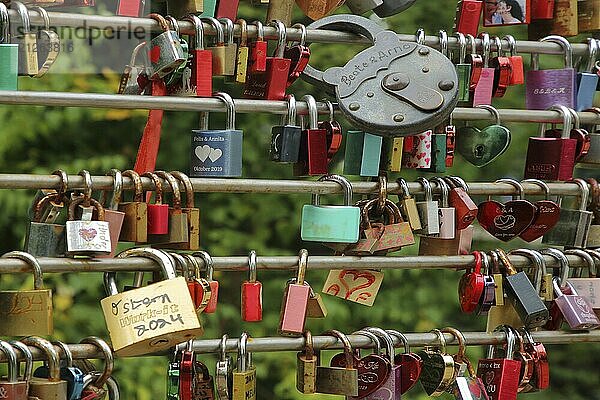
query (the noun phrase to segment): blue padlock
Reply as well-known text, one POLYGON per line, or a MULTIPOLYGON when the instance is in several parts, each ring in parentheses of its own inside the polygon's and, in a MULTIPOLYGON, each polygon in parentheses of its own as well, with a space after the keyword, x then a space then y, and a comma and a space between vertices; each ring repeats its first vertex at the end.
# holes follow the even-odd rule
POLYGON ((382 149, 383 137, 360 131, 348 131, 346 138, 346 144, 344 162, 344 174, 349 175, 358 175, 366 177, 378 177, 382 149))
POLYGON ((235 107, 232 97, 226 93, 220 92, 215 92, 212 96, 223 100, 227 106, 227 125, 225 130, 209 130, 207 119, 202 125, 202 129, 198 130, 192 130, 191 149, 191 156, 190 177, 238 177, 242 176, 242 155, 243 131, 235 129, 235 107))
POLYGON ((599 46, 597 41, 592 38, 588 38, 588 47, 589 51, 588 58, 588 62, 585 71, 577 73, 577 83, 578 87, 576 109, 578 111, 583 111, 593 107, 593 102, 599 80, 599 75, 595 72, 595 64, 599 46))
MULTIPOLYGON (((67 400, 77 400, 81 398, 84 387, 84 377, 85 375, 82 370, 74 366, 73 365, 73 358, 72 353, 69 348, 64 342, 55 341, 51 343, 60 348, 65 355, 65 359, 60 361, 60 379, 67 381, 67 400)), ((42 378, 49 378, 49 367, 45 365, 37 368, 32 376, 42 378)))

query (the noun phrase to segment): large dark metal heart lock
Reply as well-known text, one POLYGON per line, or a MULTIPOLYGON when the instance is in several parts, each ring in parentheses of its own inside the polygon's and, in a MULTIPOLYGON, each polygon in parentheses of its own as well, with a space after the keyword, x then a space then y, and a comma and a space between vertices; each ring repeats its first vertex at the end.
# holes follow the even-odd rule
POLYGON ((498 239, 507 242, 520 234, 528 228, 533 220, 535 215, 535 207, 529 202, 522 200, 513 200, 503 204, 492 200, 488 200, 479 205, 478 221, 483 228, 498 239))
POLYGON ((481 130, 475 127, 468 126, 459 128, 457 138, 457 151, 470 163, 478 167, 482 167, 490 163, 505 152, 508 148, 511 140, 510 131, 506 127, 499 125, 491 125, 481 130))
POLYGON ((454 67, 448 58, 432 48, 412 42, 401 41, 395 32, 386 30, 367 18, 353 15, 334 15, 315 22, 306 28, 311 29, 337 29, 347 32, 360 34, 371 40, 373 46, 359 53, 343 67, 333 67, 323 72, 308 65, 303 74, 303 79, 328 91, 335 93, 340 109, 348 120, 357 128, 367 132, 374 132, 383 136, 406 136, 425 131, 433 126, 441 125, 450 115, 458 100, 458 78, 454 67))
MULTIPOLYGON (((385 383, 391 371, 391 367, 388 361, 385 360, 384 357, 376 354, 370 354, 362 358, 354 355, 354 367, 358 369, 359 398, 362 398, 374 392, 385 383)), ((334 356, 329 364, 333 367, 345 368, 346 366, 345 354, 341 353, 334 356)))

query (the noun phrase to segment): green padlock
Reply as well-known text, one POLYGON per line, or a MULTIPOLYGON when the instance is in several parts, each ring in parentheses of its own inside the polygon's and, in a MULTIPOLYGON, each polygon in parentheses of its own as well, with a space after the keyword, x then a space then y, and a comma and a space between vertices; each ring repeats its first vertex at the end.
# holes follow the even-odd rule
POLYGON ((217 0, 204 0, 203 5, 203 11, 201 15, 200 16, 201 18, 210 17, 215 17, 216 6, 217 0))
POLYGON ((383 137, 360 131, 348 131, 346 138, 346 143, 344 163, 344 174, 349 175, 357 175, 369 177, 375 177, 379 175, 379 169, 383 137))
POLYGON ((459 56, 458 61, 456 65, 456 70, 459 84, 458 97, 459 102, 470 102, 470 92, 469 88, 471 75, 471 63, 466 63, 467 47, 467 42, 464 34, 459 32, 455 34, 457 38, 459 45, 459 56))
POLYGON ((0 3, 0 39, 2 40, 0 46, 0 90, 17 90, 18 62, 18 44, 11 44, 10 41, 9 16, 7 8, 4 3, 0 3))
POLYGON ((356 243, 359 238, 360 216, 360 208, 350 205, 352 201, 352 187, 349 181, 345 177, 338 175, 325 175, 318 180, 321 181, 331 181, 340 184, 344 189, 344 206, 323 206, 319 204, 319 194, 312 194, 312 205, 304 205, 302 211, 301 234, 302 240, 320 242, 345 243, 356 243))
POLYGON ((447 141, 447 136, 445 132, 445 125, 437 128, 432 136, 431 153, 432 160, 431 161, 431 167, 427 170, 428 172, 441 173, 446 172, 446 163, 447 141))

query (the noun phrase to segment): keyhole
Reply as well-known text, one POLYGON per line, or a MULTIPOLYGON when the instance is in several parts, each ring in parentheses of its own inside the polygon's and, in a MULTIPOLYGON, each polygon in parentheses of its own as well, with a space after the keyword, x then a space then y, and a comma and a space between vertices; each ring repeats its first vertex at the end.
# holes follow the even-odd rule
POLYGON ((474 154, 476 158, 483 158, 485 149, 484 145, 477 145, 475 148, 474 154))

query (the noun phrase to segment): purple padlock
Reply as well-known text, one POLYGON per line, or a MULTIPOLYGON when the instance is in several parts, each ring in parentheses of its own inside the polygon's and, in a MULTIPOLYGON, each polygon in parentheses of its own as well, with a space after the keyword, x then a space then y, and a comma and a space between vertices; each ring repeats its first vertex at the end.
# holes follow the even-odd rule
POLYGON ((531 70, 527 72, 526 79, 526 108, 536 110, 544 110, 554 105, 562 105, 571 108, 575 108, 576 104, 577 85, 576 84, 576 71, 573 67, 572 58, 572 48, 568 40, 563 37, 556 35, 550 35, 539 40, 558 44, 563 48, 565 59, 565 69, 543 70, 539 70, 539 57, 538 53, 532 54, 531 61, 531 70))

